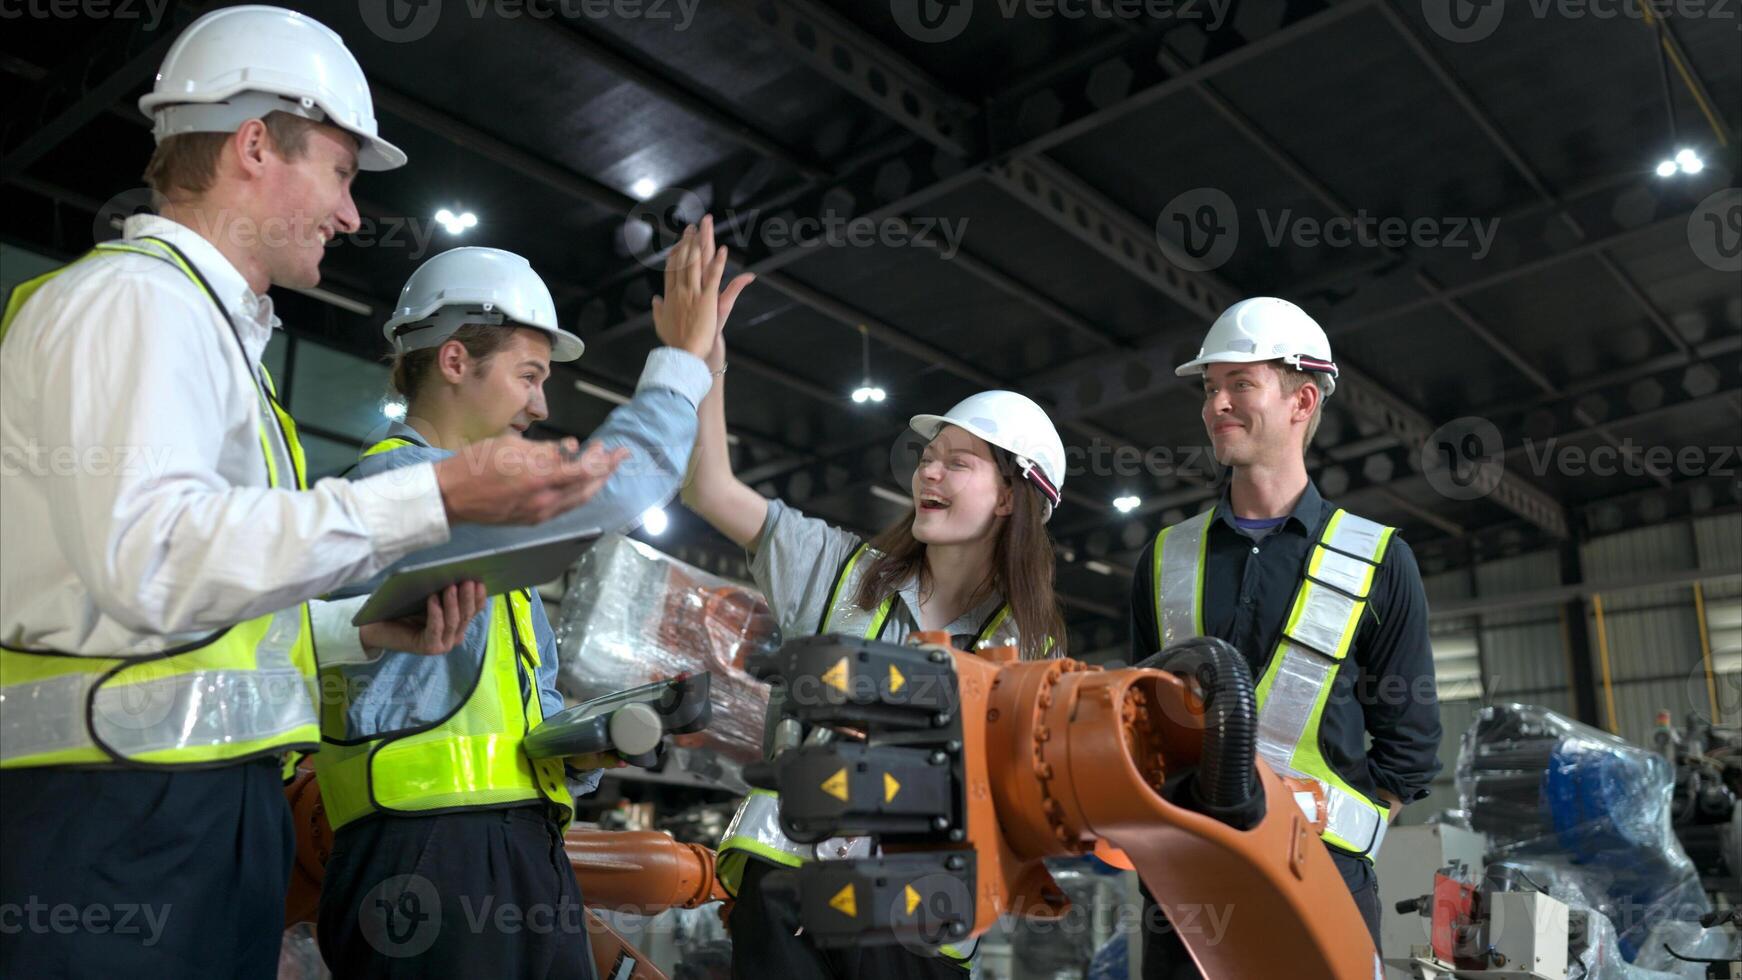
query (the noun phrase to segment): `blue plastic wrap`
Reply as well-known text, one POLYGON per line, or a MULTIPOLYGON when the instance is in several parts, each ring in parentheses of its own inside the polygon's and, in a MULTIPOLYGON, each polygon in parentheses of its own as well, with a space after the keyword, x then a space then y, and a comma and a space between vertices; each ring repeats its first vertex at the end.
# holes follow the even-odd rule
POLYGON ((1508 704, 1484 707, 1463 738, 1457 773, 1460 798, 1472 828, 1489 836, 1489 867, 1501 862, 1522 867, 1556 897, 1575 909, 1590 909, 1602 918, 1588 929, 1592 949, 1582 959, 1592 980, 1638 980, 1656 970, 1674 976, 1704 977, 1703 969, 1676 961, 1664 948, 1666 943, 1688 956, 1731 956, 1734 937, 1722 931, 1702 929, 1696 920, 1711 909, 1695 869, 1671 829, 1672 770, 1662 756, 1538 706, 1508 704))

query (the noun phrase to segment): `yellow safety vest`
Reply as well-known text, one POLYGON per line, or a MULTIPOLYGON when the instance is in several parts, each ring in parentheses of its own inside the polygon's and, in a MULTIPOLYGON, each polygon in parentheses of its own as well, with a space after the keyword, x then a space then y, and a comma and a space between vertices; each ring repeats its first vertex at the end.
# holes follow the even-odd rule
MULTIPOLYGON (((352 738, 347 728, 348 688, 342 667, 322 668, 322 749, 314 760, 326 812, 335 830, 374 812, 414 815, 506 807, 547 800, 559 807, 564 825, 572 818, 573 804, 561 759, 531 760, 522 749, 525 734, 544 720, 536 676, 540 661, 530 604, 538 599, 527 589, 493 597, 488 607, 488 642, 468 696, 445 719, 398 731, 352 738)), ((413 445, 405 439, 388 439, 365 450, 365 457, 413 445)))
MULTIPOLYGON (((1320 742, 1321 721, 1331 690, 1358 631, 1375 576, 1395 530, 1338 508, 1330 518, 1313 549, 1282 630, 1281 638, 1258 684, 1258 752, 1279 774, 1316 780, 1325 788, 1328 812, 1324 841, 1371 860, 1378 853, 1387 829, 1389 810, 1352 787, 1324 758, 1320 742)), ((1204 557, 1213 508, 1159 532, 1154 549, 1155 609, 1160 648, 1203 633, 1204 557)))
MULTIPOLYGON (((870 838, 835 838, 816 844, 802 844, 786 838, 779 825, 779 795, 771 790, 753 789, 734 815, 717 850, 716 878, 729 894, 736 895, 750 854, 784 867, 797 867, 813 859, 863 858, 871 856, 870 838)), ((891 594, 870 611, 857 605, 859 560, 870 551, 867 544, 856 549, 838 572, 816 634, 835 632, 877 640, 883 634, 897 597, 891 594)), ((973 644, 974 649, 1020 645, 1021 638, 1008 604, 1003 604, 981 628, 973 644)), ((971 958, 978 941, 966 951, 947 945, 939 951, 947 957, 963 963, 971 958)))
MULTIPOLYGON (((122 764, 132 767, 206 767, 319 746, 313 695, 314 657, 306 605, 300 605, 240 623, 183 646, 147 654, 108 656, 0 647, 0 700, 5 704, 0 768, 122 764)), ((279 403, 269 375, 262 365, 256 386, 261 405, 259 434, 270 488, 306 489, 305 461, 293 421, 279 403)), ((165 261, 187 277, 217 308, 235 334, 234 324, 200 272, 172 244, 153 237, 100 243, 78 262, 114 255, 137 254, 165 261)), ((0 344, 29 298, 70 265, 19 284, 8 299, 0 327, 0 344)))

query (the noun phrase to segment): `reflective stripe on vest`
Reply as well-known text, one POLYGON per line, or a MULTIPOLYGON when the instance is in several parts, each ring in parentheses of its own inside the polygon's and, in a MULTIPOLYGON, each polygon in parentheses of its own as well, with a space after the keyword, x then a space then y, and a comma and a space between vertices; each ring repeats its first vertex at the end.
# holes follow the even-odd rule
MULTIPOLYGON (((322 734, 326 744, 314 761, 328 818, 335 829, 377 811, 422 814, 509 806, 547 800, 560 808, 565 825, 572 817, 573 803, 561 759, 531 760, 523 750, 524 735, 544 720, 536 675, 540 662, 530 604, 537 599, 527 590, 492 597, 488 610, 488 642, 470 691, 448 716, 432 724, 373 737, 350 738, 347 723, 349 685, 341 668, 323 668, 322 734)), ((387 440, 372 447, 364 456, 413 444, 403 440, 387 440)))
MULTIPOLYGON (((237 624, 186 645, 154 653, 90 656, 37 649, 0 648, 0 768, 121 764, 151 768, 206 766, 320 745, 314 709, 314 655, 306 606, 299 605, 237 624)), ((267 468, 267 487, 308 487, 296 425, 279 403, 264 365, 255 380, 261 406, 260 444, 267 468)), ((173 266, 213 302, 246 356, 239 333, 202 275, 173 245, 153 237, 102 243, 78 261, 116 254, 142 254, 173 266)), ((69 265, 14 288, 0 323, 0 344, 28 299, 69 265)))
MULTIPOLYGON (((779 795, 769 790, 756 789, 743 801, 726 829, 717 852, 716 877, 729 894, 736 895, 749 854, 784 867, 796 867, 810 860, 854 859, 872 856, 872 843, 869 837, 837 837, 815 844, 802 844, 786 838, 779 825, 779 795)), ((872 610, 862 609, 856 602, 862 558, 872 553, 866 544, 853 551, 838 573, 817 630, 818 635, 832 632, 878 639, 886 629, 897 596, 888 596, 872 610)), ((1020 633, 1008 605, 1003 603, 981 628, 973 644, 974 650, 1000 646, 1020 646, 1020 633)), ((977 946, 977 939, 965 949, 946 945, 939 952, 955 960, 969 960, 977 946)))
MULTIPOLYGON (((0 768, 118 763, 154 767, 206 766, 319 745, 318 726, 313 706, 314 658, 306 606, 300 605, 235 625, 193 643, 154 653, 106 657, 0 647, 0 768)), ((306 488, 305 463, 294 423, 280 405, 263 365, 255 381, 262 411, 258 427, 269 487, 306 488)), ((196 268, 172 244, 151 238, 101 243, 77 262, 114 254, 141 254, 173 265, 215 305, 245 354, 231 318, 196 268)), ((0 344, 28 299, 69 265, 15 287, 0 323, 0 344)))
MULTIPOLYGON (((1324 758, 1320 745, 1321 720, 1337 674, 1353 643, 1376 574, 1394 530, 1338 508, 1314 545, 1275 650, 1257 687, 1259 715, 1258 752, 1279 774, 1316 779, 1325 789, 1328 807, 1327 827, 1322 836, 1328 843, 1371 859, 1379 850, 1387 829, 1389 810, 1352 787, 1324 758)), ((1203 632, 1204 554, 1213 508, 1160 532, 1155 547, 1156 617, 1161 648, 1203 632)))

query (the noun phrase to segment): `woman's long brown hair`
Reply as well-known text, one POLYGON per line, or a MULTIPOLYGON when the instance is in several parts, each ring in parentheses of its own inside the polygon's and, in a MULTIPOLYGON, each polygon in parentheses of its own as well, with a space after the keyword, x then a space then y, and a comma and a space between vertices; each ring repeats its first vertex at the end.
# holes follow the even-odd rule
MULTIPOLYGON (((1000 594, 1009 606, 1021 637, 1021 657, 1028 660, 1063 655, 1066 633, 1054 591, 1055 558, 1053 544, 1045 527, 1045 503, 1038 489, 1022 477, 1011 455, 998 447, 990 447, 1001 477, 1012 493, 1013 511, 1007 516, 995 542, 991 569, 974 593, 970 606, 979 604, 992 594, 1000 594)), ((866 611, 874 608, 914 576, 920 577, 922 591, 930 586, 925 580, 925 545, 912 535, 915 513, 911 513, 882 532, 868 544, 877 554, 854 595, 855 604, 866 611)))

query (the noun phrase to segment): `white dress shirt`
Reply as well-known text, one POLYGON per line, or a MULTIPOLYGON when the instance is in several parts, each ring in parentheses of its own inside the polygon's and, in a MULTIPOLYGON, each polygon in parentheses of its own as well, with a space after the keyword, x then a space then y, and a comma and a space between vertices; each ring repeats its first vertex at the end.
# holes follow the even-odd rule
MULTIPOLYGON (((252 293, 240 271, 195 231, 160 216, 129 217, 125 237, 153 236, 174 244, 203 275, 233 320, 242 344, 210 300, 173 265, 145 255, 113 255, 78 263, 41 288, 10 326, 0 367, 0 643, 13 647, 92 655, 140 654, 180 646, 240 622, 287 608, 378 571, 414 550, 446 541, 450 532, 432 465, 409 467, 358 482, 327 478, 308 490, 270 489, 260 437, 263 408, 254 380, 276 319, 269 297, 252 293)), ((317 652, 326 663, 364 658, 349 618, 358 601, 312 604, 317 652)))

